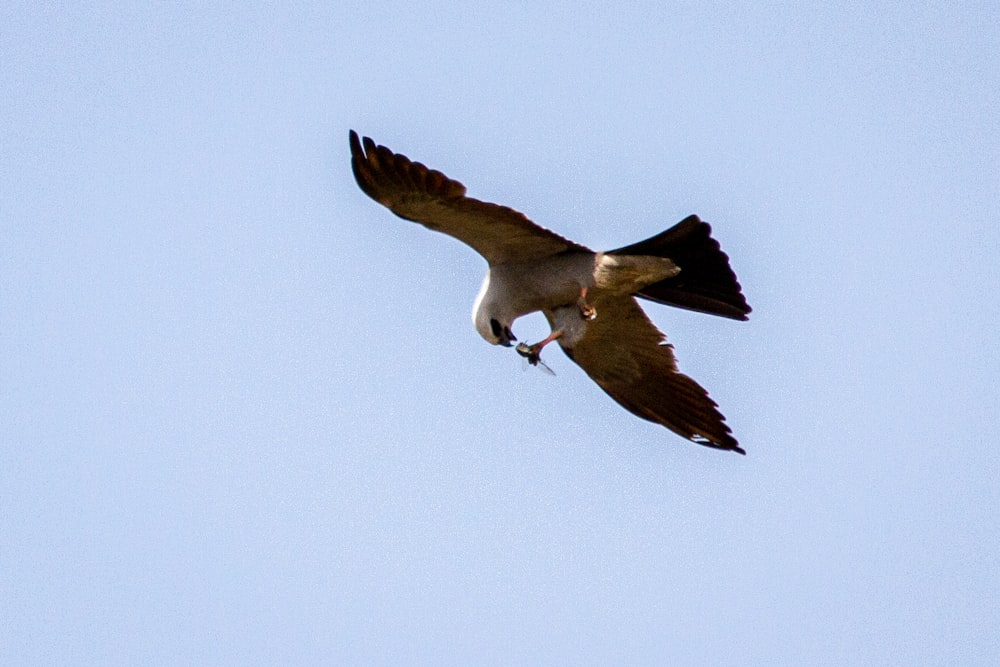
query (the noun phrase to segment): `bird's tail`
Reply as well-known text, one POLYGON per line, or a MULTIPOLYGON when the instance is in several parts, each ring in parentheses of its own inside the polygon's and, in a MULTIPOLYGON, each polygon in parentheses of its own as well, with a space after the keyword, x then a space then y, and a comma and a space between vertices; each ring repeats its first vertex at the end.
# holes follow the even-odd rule
POLYGON ((666 257, 680 267, 680 274, 645 287, 636 295, 650 300, 682 308, 739 320, 746 320, 751 309, 741 291, 741 287, 729 264, 728 256, 721 250, 718 242, 711 237, 711 227, 693 214, 669 229, 649 239, 613 251, 609 254, 666 257))

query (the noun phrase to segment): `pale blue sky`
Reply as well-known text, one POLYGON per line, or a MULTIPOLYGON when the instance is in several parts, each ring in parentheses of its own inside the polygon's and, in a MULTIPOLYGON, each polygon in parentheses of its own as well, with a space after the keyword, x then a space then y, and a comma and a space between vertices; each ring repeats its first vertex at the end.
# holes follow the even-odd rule
MULTIPOLYGON (((163 4, 157 7, 6 2, 0 10, 0 650, 4 664, 998 664, 1000 656, 1000 477, 997 300, 1000 289, 1000 11, 995 3, 793 4, 631 3, 612 8, 565 2, 474 9, 465 3, 163 4), (506 204, 578 242, 604 249, 646 238, 694 212, 711 222, 755 309, 748 324, 646 305, 676 347, 681 367, 709 388, 748 454, 746 458, 695 446, 620 409, 554 348, 546 357, 558 376, 523 371, 515 352, 483 344, 469 318, 485 263, 462 244, 393 217, 357 190, 348 166, 349 127, 463 181, 473 196, 506 204)), ((514 326, 520 339, 537 339, 546 329, 539 315, 514 326)))

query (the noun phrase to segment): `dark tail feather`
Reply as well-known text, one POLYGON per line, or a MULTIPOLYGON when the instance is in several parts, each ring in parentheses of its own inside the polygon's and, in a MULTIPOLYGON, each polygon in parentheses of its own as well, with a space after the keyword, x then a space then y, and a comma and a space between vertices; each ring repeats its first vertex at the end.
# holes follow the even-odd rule
POLYGON ((751 309, 741 291, 741 287, 729 264, 729 258, 711 236, 711 227, 693 214, 671 228, 649 239, 613 251, 609 254, 665 257, 670 259, 681 268, 679 275, 648 286, 639 292, 637 296, 669 305, 738 320, 746 320, 751 309))

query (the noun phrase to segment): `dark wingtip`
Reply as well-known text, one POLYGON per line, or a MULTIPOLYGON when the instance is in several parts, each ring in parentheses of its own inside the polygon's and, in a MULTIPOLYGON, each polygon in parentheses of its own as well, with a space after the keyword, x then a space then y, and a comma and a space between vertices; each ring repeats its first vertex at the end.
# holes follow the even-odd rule
POLYGON ((730 431, 727 425, 723 424, 725 431, 724 437, 713 439, 707 437, 699 434, 692 437, 687 437, 688 441, 710 448, 725 451, 731 451, 745 456, 746 452, 732 436, 730 431))

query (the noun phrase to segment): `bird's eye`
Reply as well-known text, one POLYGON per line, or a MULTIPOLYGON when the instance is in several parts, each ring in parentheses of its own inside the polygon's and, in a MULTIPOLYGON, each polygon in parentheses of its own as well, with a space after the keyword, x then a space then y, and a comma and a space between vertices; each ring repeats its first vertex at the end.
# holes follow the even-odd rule
POLYGON ((499 322, 495 319, 491 319, 490 324, 493 335, 498 338, 502 337, 503 329, 499 322))

